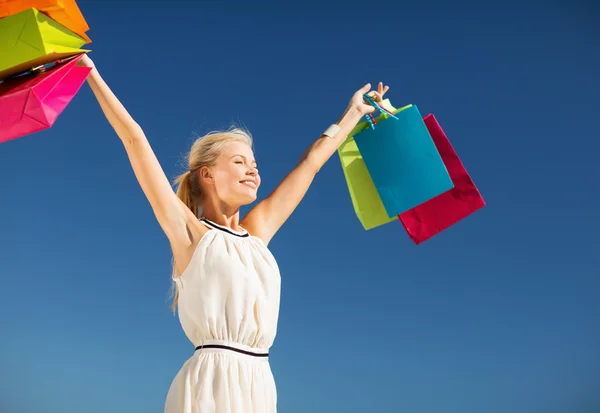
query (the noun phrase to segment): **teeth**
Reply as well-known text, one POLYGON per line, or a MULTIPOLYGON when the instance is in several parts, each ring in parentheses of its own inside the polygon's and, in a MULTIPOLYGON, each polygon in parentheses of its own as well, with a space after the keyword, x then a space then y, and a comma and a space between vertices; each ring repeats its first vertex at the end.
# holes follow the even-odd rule
POLYGON ((245 180, 246 181, 241 181, 241 183, 251 187, 254 188, 256 187, 256 185, 253 181, 249 181, 245 180))

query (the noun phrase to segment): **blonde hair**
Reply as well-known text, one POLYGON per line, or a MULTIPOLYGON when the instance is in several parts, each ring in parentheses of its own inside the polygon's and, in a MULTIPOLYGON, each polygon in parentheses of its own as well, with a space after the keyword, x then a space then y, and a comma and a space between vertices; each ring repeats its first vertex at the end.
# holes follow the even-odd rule
MULTIPOLYGON (((223 148, 227 143, 235 141, 246 143, 252 148, 253 144, 253 140, 251 135, 247 130, 237 127, 233 127, 226 131, 213 131, 203 136, 196 139, 185 158, 187 165, 187 171, 176 177, 174 183, 177 187, 176 194, 188 208, 192 211, 195 216, 200 217, 202 205, 203 197, 200 184, 199 170, 205 166, 213 166, 220 154, 223 148)), ((177 307, 179 295, 177 284, 173 280, 173 297, 172 308, 174 312, 177 307)), ((176 269, 173 261, 173 270, 172 275, 175 275, 176 269)))

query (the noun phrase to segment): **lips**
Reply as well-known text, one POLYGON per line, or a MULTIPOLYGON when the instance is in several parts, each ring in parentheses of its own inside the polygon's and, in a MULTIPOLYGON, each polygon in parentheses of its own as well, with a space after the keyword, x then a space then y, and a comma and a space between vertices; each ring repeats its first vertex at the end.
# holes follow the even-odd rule
POLYGON ((257 183, 253 180, 242 180, 244 181, 240 181, 240 183, 253 189, 256 189, 257 187, 257 183))

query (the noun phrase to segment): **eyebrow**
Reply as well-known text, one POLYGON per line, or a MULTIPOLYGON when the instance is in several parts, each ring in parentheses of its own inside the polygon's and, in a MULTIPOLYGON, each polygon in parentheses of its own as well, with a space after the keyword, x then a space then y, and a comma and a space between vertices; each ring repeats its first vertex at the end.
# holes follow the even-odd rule
MULTIPOLYGON (((239 154, 237 154, 233 156, 229 159, 233 159, 233 158, 238 156, 243 158, 245 162, 246 160, 247 162, 247 158, 243 155, 239 154)), ((257 165, 257 161, 255 159, 252 163, 256 166, 257 165)))

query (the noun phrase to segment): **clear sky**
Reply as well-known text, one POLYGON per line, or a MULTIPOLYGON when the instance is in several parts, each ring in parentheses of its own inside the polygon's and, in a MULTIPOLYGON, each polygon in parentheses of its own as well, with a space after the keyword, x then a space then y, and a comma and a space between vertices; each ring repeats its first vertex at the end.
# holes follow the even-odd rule
MULTIPOLYGON (((144 129, 170 179, 182 171, 182 159, 196 135, 242 123, 253 133, 263 181, 259 196, 264 198, 294 165, 306 147, 341 114, 354 91, 367 82, 386 81, 393 106, 416 103, 423 115, 434 112, 488 204, 485 208, 422 245, 414 246, 398 222, 364 232, 354 213, 337 154, 322 169, 302 204, 269 245, 282 271, 282 297, 279 330, 271 355, 281 412, 540 413, 596 413, 600 407, 600 230, 599 156, 600 38, 598 7, 580 2, 537 7, 497 2, 485 7, 445 5, 441 2, 320 3, 139 1, 78 1, 92 29, 91 55, 105 79, 144 129)), ((131 170, 126 154, 86 84, 51 129, 0 145, 0 411, 8 413, 161 413, 171 380, 193 351, 169 305, 170 248, 131 170)))

